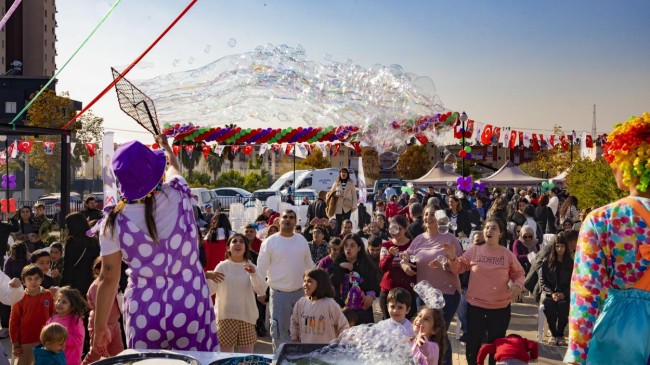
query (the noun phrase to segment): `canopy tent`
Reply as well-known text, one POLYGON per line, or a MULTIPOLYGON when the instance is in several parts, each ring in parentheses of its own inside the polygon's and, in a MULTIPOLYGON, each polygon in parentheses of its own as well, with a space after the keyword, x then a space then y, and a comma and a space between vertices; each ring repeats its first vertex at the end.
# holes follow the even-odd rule
POLYGON ((566 179, 569 170, 565 170, 565 171, 554 177, 550 179, 549 180, 553 181, 555 185, 560 185, 564 186, 565 184, 566 179))
POLYGON ((442 162, 438 161, 432 169, 423 176, 417 179, 406 181, 412 183, 416 187, 426 187, 431 186, 439 188, 440 187, 447 187, 449 182, 456 183, 457 178, 461 176, 457 174, 452 172, 446 171, 443 166, 442 162))
POLYGON ((525 185, 536 185, 548 180, 530 176, 514 165, 511 161, 507 161, 501 168, 489 177, 479 180, 484 183, 486 187, 509 187, 525 185))

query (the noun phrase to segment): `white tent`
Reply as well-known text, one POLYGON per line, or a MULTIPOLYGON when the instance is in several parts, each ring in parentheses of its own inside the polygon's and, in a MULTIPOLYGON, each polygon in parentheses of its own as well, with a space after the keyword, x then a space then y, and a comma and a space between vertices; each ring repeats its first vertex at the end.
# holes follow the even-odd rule
POLYGON ((549 180, 553 181, 555 185, 560 185, 564 186, 565 184, 566 178, 568 174, 568 170, 565 170, 565 171, 554 177, 550 179, 549 180))
POLYGON ((481 179, 481 182, 485 183, 486 187, 510 187, 526 185, 537 185, 547 180, 544 179, 532 177, 521 170, 510 161, 507 161, 501 168, 489 177, 481 179))
POLYGON ((411 182, 415 187, 426 187, 430 186, 437 187, 447 187, 449 182, 456 183, 457 178, 461 176, 455 173, 446 171, 443 166, 442 162, 437 162, 435 166, 428 172, 423 176, 417 179, 413 180, 407 180, 407 182, 411 182))

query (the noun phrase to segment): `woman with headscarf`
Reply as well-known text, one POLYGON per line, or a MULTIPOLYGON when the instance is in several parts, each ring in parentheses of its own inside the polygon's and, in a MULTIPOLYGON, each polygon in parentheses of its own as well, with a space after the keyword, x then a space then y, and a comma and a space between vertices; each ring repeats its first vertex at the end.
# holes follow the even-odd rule
POLYGON ((629 196, 592 211, 582 224, 578 239, 570 291, 569 340, 568 348, 564 361, 569 363, 590 364, 647 364, 650 360, 650 191, 650 114, 644 113, 642 117, 634 117, 622 124, 617 124, 609 135, 603 149, 603 156, 612 169, 618 188, 629 192, 629 196))
POLYGON ((337 229, 341 230, 343 221, 350 219, 352 211, 356 210, 358 205, 354 181, 350 177, 347 168, 342 168, 339 172, 339 176, 326 196, 326 202, 328 206, 327 212, 334 212, 337 223, 337 229))
POLYGON ((513 242, 512 250, 521 265, 524 269, 525 273, 527 274, 530 268, 531 264, 529 257, 530 253, 535 253, 539 252, 540 245, 535 235, 535 231, 532 227, 528 225, 524 225, 521 229, 519 234, 519 238, 513 242))

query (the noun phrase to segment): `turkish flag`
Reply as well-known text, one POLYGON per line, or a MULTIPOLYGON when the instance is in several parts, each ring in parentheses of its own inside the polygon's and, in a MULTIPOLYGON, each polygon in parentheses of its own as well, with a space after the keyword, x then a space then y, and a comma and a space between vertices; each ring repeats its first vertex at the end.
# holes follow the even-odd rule
POLYGON ((537 134, 535 133, 533 133, 532 136, 532 146, 534 151, 539 151, 540 149, 540 147, 537 134))
POLYGON ((30 153, 33 146, 33 141, 23 140, 18 143, 18 150, 27 154, 29 154, 30 153))
POLYGON ((178 156, 179 153, 181 148, 179 145, 176 145, 172 146, 172 147, 174 155, 178 156))
POLYGON ((291 153, 294 147, 294 144, 288 144, 285 151, 285 154, 288 155, 291 153))
POLYGON ((333 157, 336 157, 338 155, 341 145, 337 143, 336 145, 335 143, 333 157))
POLYGON ((205 159, 207 159, 209 155, 210 150, 211 150, 210 146, 206 145, 203 145, 202 148, 203 155, 205 159))
POLYGON ((251 145, 247 145, 242 148, 242 153, 244 153, 246 155, 250 155, 253 150, 253 146, 251 145))
POLYGON ((563 133, 561 136, 560 134, 560 138, 561 144, 563 149, 566 150, 568 149, 568 145, 566 139, 566 137, 563 133))
POLYGON ((85 145, 88 151, 90 157, 94 157, 95 156, 95 152, 97 144, 95 143, 85 143, 85 145))
POLYGON ((468 120, 466 124, 465 133, 465 138, 470 139, 471 139, 474 131, 474 120, 468 120))
POLYGON ((555 147, 556 143, 555 139, 555 135, 551 135, 549 141, 550 146, 553 148, 555 147))
POLYGON ((493 129, 492 125, 488 124, 484 128, 481 134, 481 136, 480 140, 483 145, 487 145, 491 143, 493 134, 493 129))
POLYGON ((548 147, 548 143, 547 143, 543 134, 539 134, 540 141, 540 145, 543 149, 543 147, 548 147))
MULTIPOLYGON (((351 142, 351 143, 357 154, 361 154, 362 150, 359 142, 351 142)), ((418 135, 420 136, 416 136, 416 137, 420 143, 425 144, 429 141, 428 140, 425 135, 418 135)), ((309 150, 311 153, 311 148, 309 150)))
POLYGON ((587 134, 586 139, 586 147, 589 148, 593 148, 594 145, 593 141, 593 137, 591 135, 587 134))
POLYGON ((524 145, 524 134, 523 132, 519 132, 519 137, 518 139, 520 147, 522 145, 524 145))
POLYGON ((509 143, 509 147, 510 149, 514 149, 517 141, 517 133, 515 130, 511 130, 510 135, 509 143))
POLYGON ((186 145, 185 148, 185 150, 188 156, 191 157, 195 147, 194 145, 186 145))
POLYGON ((492 139, 491 143, 496 144, 498 144, 501 137, 501 127, 494 127, 493 130, 492 135, 492 139))

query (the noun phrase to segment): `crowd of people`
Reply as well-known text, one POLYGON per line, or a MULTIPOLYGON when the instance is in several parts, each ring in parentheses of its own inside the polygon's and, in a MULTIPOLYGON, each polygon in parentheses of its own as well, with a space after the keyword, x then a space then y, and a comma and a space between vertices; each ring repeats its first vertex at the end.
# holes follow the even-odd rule
MULTIPOLYGON (((632 305, 645 314, 650 278, 647 274, 650 196, 647 188, 650 177, 648 161, 650 137, 650 114, 617 127, 612 136, 629 140, 625 146, 610 139, 604 150, 620 188, 629 192, 631 196, 593 211, 562 190, 506 189, 472 193, 430 187, 424 195, 400 193, 392 185, 371 197, 372 211, 357 203, 354 184, 344 168, 330 191, 321 191, 308 208, 308 225, 299 228, 294 210, 274 211, 268 207, 241 232, 234 232, 226 214, 218 210, 201 212, 207 224, 200 228, 191 191, 178 170, 178 163, 164 135, 156 138, 161 149, 155 151, 136 141, 123 144, 116 151, 111 165, 120 184, 120 201, 102 215, 88 199, 84 211, 65 216, 66 240, 45 247, 43 240, 53 223, 45 217, 43 206, 22 207, 17 215, 0 224, 0 246, 12 235, 15 239, 1 276, 0 336, 10 336, 18 365, 63 360, 68 364, 88 364, 104 356, 115 356, 125 348, 241 352, 251 353, 259 335, 265 337, 268 323, 274 351, 285 343, 329 343, 350 327, 368 324, 398 328, 409 342, 417 364, 452 364, 448 329, 453 317, 458 314, 468 364, 512 360, 524 363, 537 356, 537 344, 515 335, 506 336, 511 317, 511 307, 527 290, 542 306, 550 333, 549 345, 566 347, 565 330, 569 327, 567 363, 607 363, 623 356, 632 363, 648 359, 647 336, 638 336, 623 312, 632 305), (444 308, 430 308, 413 288, 423 280, 443 294, 444 308), (628 341, 632 349, 623 355, 608 350, 608 341, 628 341), (350 220, 352 212, 359 208, 359 227, 350 220)), ((647 322, 647 316, 639 315, 634 320, 647 322)))

